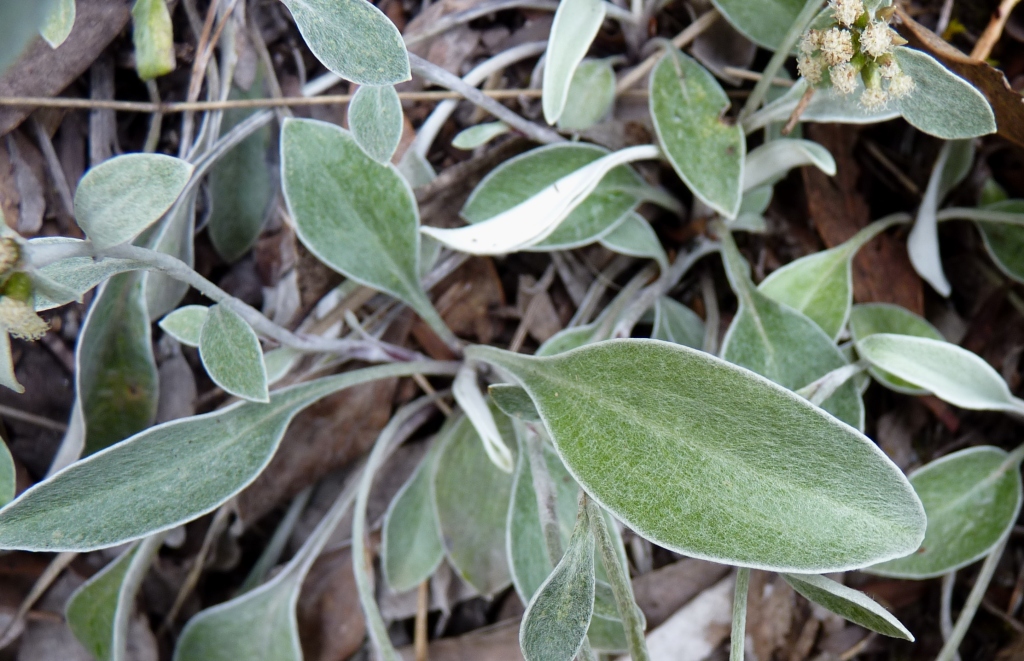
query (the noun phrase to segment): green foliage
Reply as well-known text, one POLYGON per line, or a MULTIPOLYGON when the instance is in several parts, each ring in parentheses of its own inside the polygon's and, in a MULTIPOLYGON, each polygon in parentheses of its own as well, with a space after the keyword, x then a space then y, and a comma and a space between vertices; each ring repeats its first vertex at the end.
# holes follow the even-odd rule
POLYGON ((542 82, 542 107, 545 120, 550 124, 557 123, 565 110, 575 72, 598 32, 605 18, 606 6, 603 0, 567 0, 559 3, 550 33, 542 82))
POLYGON ((165 0, 136 0, 132 10, 133 26, 133 40, 135 48, 136 68, 139 77, 145 82, 167 74, 174 70, 176 65, 173 38, 173 27, 169 10, 165 0))
POLYGON ((356 141, 368 156, 381 163, 389 162, 399 144, 402 135, 403 125, 402 107, 396 90, 393 85, 373 86, 364 85, 359 88, 349 104, 348 119, 351 132, 356 141))
POLYGON ((564 108, 557 122, 560 129, 582 131, 602 121, 611 110, 615 99, 615 73, 609 61, 605 60, 584 60, 577 66, 568 89, 564 108))
POLYGON ((820 605, 848 620, 881 634, 913 641, 914 637, 899 621, 881 606, 861 592, 854 590, 823 576, 808 574, 783 574, 784 579, 799 593, 811 601, 820 605))
POLYGON ((225 304, 218 304, 208 309, 200 334, 199 351, 203 364, 211 378, 215 383, 229 393, 254 402, 269 402, 267 375, 259 340, 252 328, 238 314, 225 304))
POLYGON ((440 535, 433 493, 433 476, 435 468, 438 444, 436 442, 412 475, 395 496, 386 512, 382 535, 382 567, 385 579, 392 590, 399 592, 411 590, 431 576, 444 558, 444 548, 440 535))
POLYGON ((714 5, 730 23, 734 27, 758 45, 771 50, 776 50, 804 6, 803 0, 714 0, 714 5))
POLYGON ((189 305, 177 309, 163 318, 159 323, 160 328, 173 337, 179 342, 188 346, 199 347, 202 331, 208 315, 210 308, 199 305, 189 305))
MULTIPOLYGON (((893 304, 872 303, 853 306, 849 320, 850 333, 855 343, 871 335, 882 333, 891 333, 929 338, 940 341, 944 339, 937 329, 925 320, 906 309, 893 304)), ((928 394, 928 391, 916 387, 904 380, 874 366, 868 368, 873 377, 887 387, 898 392, 914 395, 928 394)))
POLYGON ((491 122, 473 126, 463 130, 452 140, 452 145, 458 149, 469 150, 479 147, 489 142, 497 137, 508 133, 510 129, 508 125, 503 122, 491 122))
POLYGON ((0 506, 5 505, 15 498, 16 491, 16 470, 13 458, 5 442, 0 441, 0 506))
POLYGON ((52 48, 57 49, 67 38, 71 32, 75 21, 76 11, 76 0, 56 0, 54 6, 50 9, 40 30, 40 34, 52 48))

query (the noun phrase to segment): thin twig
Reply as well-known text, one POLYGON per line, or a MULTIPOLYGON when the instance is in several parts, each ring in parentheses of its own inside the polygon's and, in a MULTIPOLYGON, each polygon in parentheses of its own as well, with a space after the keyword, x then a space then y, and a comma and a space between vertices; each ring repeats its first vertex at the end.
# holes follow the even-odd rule
POLYGON ((31 122, 34 130, 50 176, 68 216, 73 217, 74 212, 73 198, 67 178, 49 136, 37 118, 33 117, 31 122))
POLYGON ((414 629, 414 645, 415 661, 428 661, 428 619, 429 597, 429 578, 419 584, 417 594, 417 606, 414 629))
MULTIPOLYGON (((722 71, 727 74, 736 78, 757 82, 763 78, 763 74, 755 71, 729 66, 725 66, 722 71)), ((772 85, 783 87, 791 87, 795 85, 796 81, 785 78, 777 77, 772 80, 772 85)))
POLYGON ((203 541, 200 549, 179 589, 172 606, 165 617, 157 634, 158 638, 171 627, 186 599, 198 583, 208 555, 214 543, 219 537, 227 525, 229 516, 232 511, 232 504, 228 503, 220 507, 214 515, 203 541))
MULTIPOLYGON (((710 10, 698 18, 672 40, 672 44, 677 48, 681 49, 691 42, 714 23, 721 16, 717 10, 710 10)), ((618 82, 616 86, 616 96, 622 95, 650 72, 661 57, 661 50, 651 55, 637 66, 625 74, 618 82)))
POLYGON ((781 131, 781 135, 788 136, 794 130, 802 115, 808 106, 815 92, 814 86, 808 86, 781 131))
POLYGON ((992 50, 1001 37, 1009 17, 1014 8, 1021 0, 1002 0, 989 22, 985 30, 972 50, 971 57, 978 60, 987 60, 992 50))
POLYGON ((41 416, 26 412, 20 410, 6 405, 0 404, 0 417, 4 417, 9 418, 62 433, 67 432, 67 425, 41 416))

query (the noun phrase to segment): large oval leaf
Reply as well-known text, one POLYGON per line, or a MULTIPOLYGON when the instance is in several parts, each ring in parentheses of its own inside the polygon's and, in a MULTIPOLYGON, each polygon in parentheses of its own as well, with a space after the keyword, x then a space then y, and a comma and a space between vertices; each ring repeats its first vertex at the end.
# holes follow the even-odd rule
MULTIPOLYGON (((792 390, 803 388, 826 374, 847 364, 846 359, 825 332, 810 319, 797 311, 766 296, 753 286, 744 261, 731 237, 727 233, 723 238, 723 257, 729 279, 739 300, 739 308, 723 341, 722 355, 726 360, 754 371, 792 390)), ((822 408, 859 429, 864 427, 864 410, 862 401, 853 381, 848 381, 822 403, 822 408)))
MULTIPOLYGON (((853 305, 849 320, 849 330, 855 344, 869 336, 881 333, 891 333, 929 338, 940 341, 944 339, 940 332, 925 319, 898 305, 881 303, 853 305)), ((926 395, 928 391, 917 387, 906 381, 872 365, 868 368, 871 376, 890 389, 910 395, 926 395)))
POLYGON ((274 392, 268 404, 241 402, 215 412, 162 424, 76 463, 33 487, 0 511, 0 548, 46 551, 86 551, 118 545, 182 524, 217 508, 254 480, 270 461, 290 420, 304 407, 335 391, 372 380, 416 374, 453 374, 449 364, 427 361, 377 366, 327 377, 274 392))
MULTIPOLYGON (((607 150, 595 145, 576 143, 543 146, 507 160, 487 175, 473 191, 459 214, 470 223, 479 223, 510 209, 531 197, 561 178, 608 154, 607 150)), ((644 186, 643 181, 631 167, 622 164, 605 175, 593 192, 564 219, 555 232, 531 249, 544 251, 577 247, 591 243, 618 223, 639 203, 638 193, 644 186)))
POLYGON ((536 358, 481 346, 468 348, 466 355, 496 364, 517 378, 533 399, 563 461, 579 484, 609 511, 647 539, 677 552, 714 561, 773 570, 815 573, 845 570, 904 555, 918 547, 925 530, 924 512, 905 477, 870 440, 789 391, 749 371, 695 350, 654 340, 629 339, 602 342, 548 358, 536 358))
POLYGON ((674 48, 669 48, 651 73, 650 82, 650 104, 652 120, 662 149, 677 173, 695 195, 715 210, 728 217, 735 217, 740 207, 746 142, 742 127, 728 120, 724 115, 730 105, 728 97, 713 76, 696 61, 674 48))
POLYGON ((353 280, 395 296, 408 304, 443 337, 450 338, 451 334, 431 304, 419 283, 420 238, 418 210, 411 189, 393 165, 379 163, 366 155, 349 132, 337 126, 320 121, 289 119, 283 125, 281 136, 281 154, 284 192, 290 214, 294 217, 297 234, 305 246, 324 263, 353 280))
POLYGON ((923 503, 927 516, 927 533, 921 546, 915 553, 869 568, 872 573, 901 578, 920 579, 936 577, 976 562, 989 553, 1015 523, 1021 508, 1022 488, 1019 464, 1008 461, 1009 454, 989 445, 962 450, 934 461, 911 474, 910 481, 923 503))
POLYGON ((387 16, 366 0, 284 0, 310 50, 331 71, 346 79, 362 85, 391 85, 410 79, 411 75, 408 55, 400 32, 387 16))
POLYGON ((251 401, 260 402, 269 402, 267 373, 259 340, 255 332, 239 314, 224 304, 217 304, 208 309, 200 334, 199 349, 201 360, 212 380, 226 392, 251 401))
POLYGON ((928 54, 911 48, 896 48, 894 54, 902 70, 914 80, 916 85, 914 92, 899 100, 900 112, 908 122, 923 132, 947 140, 965 139, 993 133, 997 128, 993 111, 984 95, 969 83, 950 71, 928 54))
POLYGON ((160 154, 127 154, 110 159, 89 170, 81 180, 75 193, 74 206, 77 223, 98 249, 108 248, 131 240, 156 221, 168 210, 184 189, 193 171, 193 166, 183 160, 160 154))

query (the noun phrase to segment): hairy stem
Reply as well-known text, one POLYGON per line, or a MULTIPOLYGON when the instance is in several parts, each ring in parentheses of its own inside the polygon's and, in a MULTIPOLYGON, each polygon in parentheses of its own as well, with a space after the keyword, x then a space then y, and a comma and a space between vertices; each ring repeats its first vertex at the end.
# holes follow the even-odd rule
POLYGON ((981 603, 997 567, 1009 537, 1008 533, 995 547, 985 560, 973 587, 950 635, 935 661, 953 661, 957 653, 959 646, 966 634, 981 603))
POLYGON ((735 583, 732 624, 730 644, 730 661, 744 661, 744 656, 747 602, 750 574, 750 568, 740 567, 737 572, 735 583))

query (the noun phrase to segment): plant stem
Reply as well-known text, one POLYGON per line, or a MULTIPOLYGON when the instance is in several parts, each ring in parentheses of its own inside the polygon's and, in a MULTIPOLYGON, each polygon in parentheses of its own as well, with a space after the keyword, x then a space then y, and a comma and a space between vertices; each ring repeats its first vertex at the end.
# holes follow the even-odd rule
POLYGON ((530 429, 527 425, 517 422, 517 426, 523 426, 523 436, 531 472, 546 549, 552 567, 557 566, 564 553, 557 515, 557 496, 546 463, 538 434, 530 429))
POLYGON ((608 530, 602 509, 594 501, 584 494, 588 514, 612 589, 627 638, 631 661, 651 661, 644 636, 643 624, 639 618, 630 580, 616 553, 615 545, 608 530))
POLYGON ((747 602, 750 573, 750 568, 740 567, 737 572, 735 583, 732 624, 730 644, 730 661, 744 661, 744 656, 747 602))
POLYGON ((981 603, 997 567, 1010 535, 1006 534, 985 560, 973 587, 950 635, 935 661, 952 661, 956 655, 960 644, 965 636, 976 612, 981 603))
POLYGON ((782 67, 807 27, 816 16, 822 4, 821 0, 807 0, 807 1, 762 73, 762 78, 757 82, 740 113, 739 118, 741 122, 754 113, 764 100, 775 76, 782 67))

